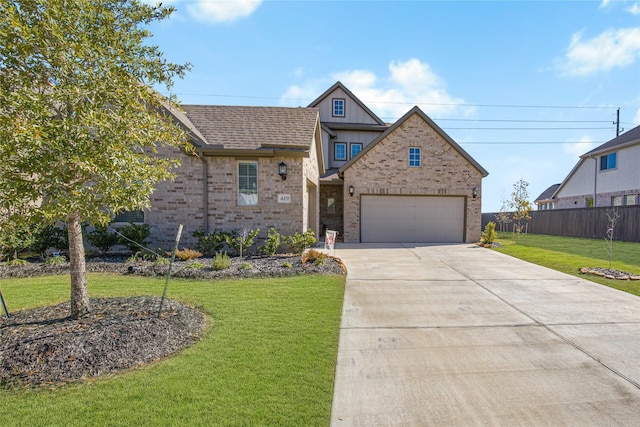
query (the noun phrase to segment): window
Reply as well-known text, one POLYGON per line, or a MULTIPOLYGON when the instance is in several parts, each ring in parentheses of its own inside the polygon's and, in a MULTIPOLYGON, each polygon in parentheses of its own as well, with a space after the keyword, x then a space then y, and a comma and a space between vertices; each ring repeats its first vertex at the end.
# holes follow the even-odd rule
POLYGON ((333 106, 332 115, 335 117, 344 117, 345 115, 345 100, 343 99, 333 99, 333 106))
POLYGON ((256 162, 241 162, 238 166, 238 206, 254 206, 258 204, 257 171, 258 166, 256 162))
POLYGON ((409 150, 409 166, 412 167, 420 167, 421 165, 421 149, 417 147, 410 147, 409 150))
POLYGON ((335 143, 334 148, 334 160, 347 160, 346 155, 346 143, 335 143))
POLYGON ((137 223, 144 223, 144 213, 142 209, 136 209, 131 211, 122 211, 115 215, 113 222, 137 223))
POLYGON ((613 196, 612 199, 611 205, 614 206, 622 206, 623 204, 623 196, 621 195, 616 195, 618 196, 613 196))
POLYGON ((617 160, 616 155, 616 153, 611 153, 607 155, 605 155, 600 157, 600 170, 604 170, 615 169, 616 167, 617 160))
POLYGON ((327 213, 335 213, 336 209, 335 204, 335 198, 328 198, 327 201, 327 213))
POLYGON ((362 147, 363 147, 362 143, 351 143, 350 146, 350 157, 352 158, 356 156, 361 150, 362 152, 362 147))
POLYGON ((626 205, 636 205, 637 195, 633 194, 635 195, 627 195, 626 198, 626 205))

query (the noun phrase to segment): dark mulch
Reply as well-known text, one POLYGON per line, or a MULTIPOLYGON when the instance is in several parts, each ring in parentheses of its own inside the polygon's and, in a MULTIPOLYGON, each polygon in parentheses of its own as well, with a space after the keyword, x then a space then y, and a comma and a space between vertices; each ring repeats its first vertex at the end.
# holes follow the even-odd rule
POLYGON ((172 300, 165 300, 162 313, 158 319, 159 297, 142 297, 95 299, 90 300, 92 313, 78 321, 68 318, 70 310, 68 303, 12 313, 10 318, 0 320, 0 386, 46 386, 93 377, 143 365, 164 358, 198 340, 206 324, 206 317, 199 311, 172 300))

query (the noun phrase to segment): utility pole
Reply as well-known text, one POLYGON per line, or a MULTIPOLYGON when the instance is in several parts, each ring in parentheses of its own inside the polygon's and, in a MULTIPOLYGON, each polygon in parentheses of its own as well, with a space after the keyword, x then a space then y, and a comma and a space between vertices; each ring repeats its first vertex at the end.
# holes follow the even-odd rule
POLYGON ((618 108, 617 111, 617 117, 615 122, 613 123, 616 124, 616 137, 618 137, 620 132, 620 108, 618 108))

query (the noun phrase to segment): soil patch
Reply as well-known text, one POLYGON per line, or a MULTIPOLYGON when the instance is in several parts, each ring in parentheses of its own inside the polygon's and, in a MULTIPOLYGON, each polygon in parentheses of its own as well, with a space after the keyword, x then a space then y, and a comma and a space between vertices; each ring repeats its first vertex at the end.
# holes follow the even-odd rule
POLYGON ((40 386, 53 385, 93 377, 143 365, 169 356, 198 340, 206 324, 206 318, 200 311, 171 300, 165 300, 160 318, 158 314, 160 297, 142 297, 90 299, 92 311, 88 316, 75 320, 68 317, 70 306, 66 303, 11 313, 10 319, 0 319, 0 386, 40 386))

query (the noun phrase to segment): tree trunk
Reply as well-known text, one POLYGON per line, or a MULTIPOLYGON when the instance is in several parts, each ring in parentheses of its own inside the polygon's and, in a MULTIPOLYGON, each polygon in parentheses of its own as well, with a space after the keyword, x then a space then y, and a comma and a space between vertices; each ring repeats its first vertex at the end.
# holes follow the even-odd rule
POLYGON ((85 255, 80 217, 77 213, 68 214, 68 220, 67 224, 68 228, 69 257, 71 272, 71 297, 70 301, 71 309, 71 317, 76 319, 84 316, 88 314, 90 310, 87 287, 85 259, 85 255))

